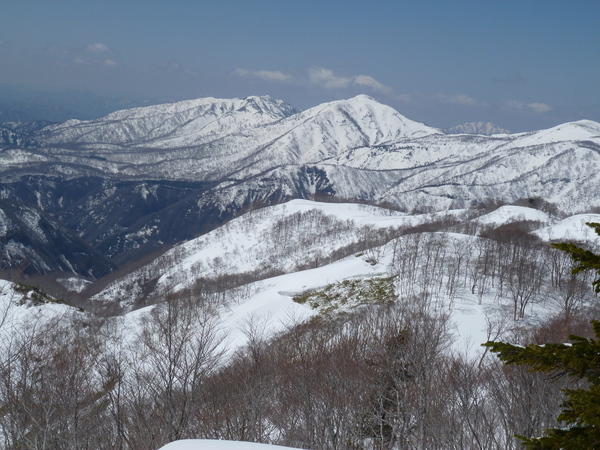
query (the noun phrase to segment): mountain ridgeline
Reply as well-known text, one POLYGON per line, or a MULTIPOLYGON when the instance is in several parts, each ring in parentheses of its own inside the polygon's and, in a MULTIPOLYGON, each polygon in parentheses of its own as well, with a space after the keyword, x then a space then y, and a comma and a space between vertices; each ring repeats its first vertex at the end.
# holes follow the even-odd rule
POLYGON ((355 98, 323 104, 301 112, 282 101, 267 97, 228 99, 207 98, 118 111, 96 120, 72 120, 59 124, 3 124, 0 147, 0 227, 0 251, 3 255, 3 268, 25 267, 36 273, 67 271, 97 279, 116 267, 210 231, 247 210, 299 198, 356 201, 386 204, 407 212, 426 212, 475 207, 495 202, 512 203, 522 199, 542 199, 563 213, 589 212, 600 206, 600 124, 590 121, 571 122, 543 131, 514 134, 450 134, 408 119, 391 108, 362 95, 355 98), (30 229, 62 229, 64 234, 39 235, 35 245, 30 244, 30 229), (77 241, 83 250, 61 251, 61 245, 77 241), (27 211, 28 222, 17 218, 17 211, 27 211))

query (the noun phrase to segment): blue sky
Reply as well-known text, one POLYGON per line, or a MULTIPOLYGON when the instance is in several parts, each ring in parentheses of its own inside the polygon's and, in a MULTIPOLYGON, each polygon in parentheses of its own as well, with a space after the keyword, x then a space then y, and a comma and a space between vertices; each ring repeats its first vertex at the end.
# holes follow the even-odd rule
POLYGON ((0 84, 45 89, 81 88, 101 95, 142 97, 173 100, 210 96, 226 98, 269 94, 304 109, 329 101, 367 93, 412 119, 443 128, 471 121, 489 121, 512 131, 540 129, 568 121, 585 118, 600 121, 600 1, 569 0, 375 1, 329 0, 227 1, 93 1, 0 1, 0 84))

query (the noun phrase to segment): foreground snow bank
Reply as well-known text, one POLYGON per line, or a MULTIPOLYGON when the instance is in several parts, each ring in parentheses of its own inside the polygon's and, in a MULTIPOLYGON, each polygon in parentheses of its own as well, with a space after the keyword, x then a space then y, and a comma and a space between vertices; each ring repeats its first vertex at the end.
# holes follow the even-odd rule
POLYGON ((234 441, 216 440, 181 440, 170 443, 158 450, 275 450, 280 449, 297 450, 290 447, 285 447, 273 445, 234 441))

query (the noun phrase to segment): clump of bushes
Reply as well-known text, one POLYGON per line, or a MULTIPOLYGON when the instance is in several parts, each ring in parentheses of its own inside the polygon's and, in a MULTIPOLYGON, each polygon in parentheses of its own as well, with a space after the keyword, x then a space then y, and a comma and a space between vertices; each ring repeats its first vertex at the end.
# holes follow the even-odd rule
POLYGON ((316 291, 309 291, 294 297, 293 300, 298 303, 307 305, 323 314, 326 314, 336 310, 347 309, 353 308, 361 305, 374 304, 389 304, 394 302, 397 297, 394 288, 391 277, 383 278, 355 279, 348 279, 328 285, 324 289, 316 291))

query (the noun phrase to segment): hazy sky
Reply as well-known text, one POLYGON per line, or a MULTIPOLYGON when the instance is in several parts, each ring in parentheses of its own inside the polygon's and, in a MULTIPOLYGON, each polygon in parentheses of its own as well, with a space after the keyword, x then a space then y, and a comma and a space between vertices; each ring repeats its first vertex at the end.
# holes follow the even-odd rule
POLYGON ((414 120, 443 128, 469 121, 489 121, 513 131, 538 129, 581 118, 600 120, 600 0, 564 0, 384 1, 289 0, 267 1, 179 1, 7 0, 0 2, 0 84, 48 89, 82 88, 98 94, 116 96, 136 96, 175 100, 210 96, 227 98, 268 94, 304 109, 332 100, 368 94, 414 120))

